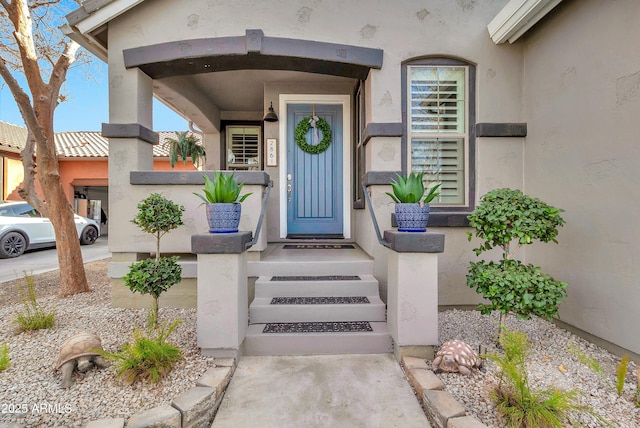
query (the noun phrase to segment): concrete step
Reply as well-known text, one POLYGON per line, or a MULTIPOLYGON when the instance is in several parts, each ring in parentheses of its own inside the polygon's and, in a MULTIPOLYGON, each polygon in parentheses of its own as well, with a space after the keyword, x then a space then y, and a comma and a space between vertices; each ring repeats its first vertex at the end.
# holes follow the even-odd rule
POLYGON ((335 296, 364 296, 375 295, 379 293, 379 288, 378 281, 371 275, 358 275, 360 280, 285 280, 271 281, 271 277, 263 276, 257 279, 255 285, 255 297, 285 297, 289 296, 310 297, 335 296))
POLYGON ((273 260, 253 261, 247 262, 247 270, 248 276, 291 276, 304 275, 313 276, 336 275, 372 275, 374 271, 373 260, 350 260, 320 260, 316 261, 304 260, 273 260))
POLYGON ((268 297, 255 298, 249 309, 250 324, 298 322, 313 322, 354 321, 385 321, 385 305, 377 294, 373 296, 366 296, 370 303, 341 303, 319 304, 271 304, 272 298, 268 297))
POLYGON ((393 352, 392 340, 385 322, 370 322, 373 332, 306 333, 263 333, 266 324, 254 324, 249 326, 243 346, 243 355, 259 356, 292 355, 346 354, 376 354, 393 352))

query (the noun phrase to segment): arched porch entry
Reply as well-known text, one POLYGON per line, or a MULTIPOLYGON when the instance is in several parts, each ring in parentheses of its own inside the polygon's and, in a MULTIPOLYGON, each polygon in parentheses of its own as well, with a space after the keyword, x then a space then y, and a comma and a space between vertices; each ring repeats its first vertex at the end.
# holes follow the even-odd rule
POLYGON ((349 237, 351 232, 350 216, 352 139, 351 130, 352 119, 351 102, 354 90, 360 81, 366 80, 371 69, 381 69, 383 50, 355 46, 296 39, 268 37, 260 30, 247 30, 244 36, 237 36, 175 41, 123 50, 124 64, 127 69, 137 68, 153 79, 154 93, 175 109, 182 112, 207 134, 221 134, 216 144, 215 138, 207 138, 207 153, 213 153, 216 162, 208 162, 207 169, 226 169, 225 125, 250 122, 261 127, 261 145, 270 137, 278 140, 278 166, 267 166, 261 161, 263 168, 271 176, 278 191, 271 193, 281 199, 269 213, 270 222, 277 231, 270 238, 285 238, 291 235, 302 236, 313 231, 304 228, 305 221, 335 223, 337 227, 330 228, 326 225, 317 229, 320 234, 349 237), (289 155, 293 123, 289 118, 289 110, 301 109, 304 103, 310 112, 315 105, 319 108, 340 108, 331 113, 338 119, 336 133, 342 139, 335 144, 332 169, 340 173, 336 177, 337 181, 323 180, 321 176, 313 176, 317 171, 310 165, 305 183, 316 183, 303 194, 300 165, 294 165, 302 158, 289 155), (330 208, 312 206, 311 217, 292 215, 294 205, 288 200, 309 202, 309 193, 325 195, 323 202, 330 208), (275 123, 261 122, 262 116, 272 102, 281 121, 275 123), (318 184, 327 183, 327 189, 317 189, 318 184), (293 190, 293 194, 287 193, 288 184, 293 190))

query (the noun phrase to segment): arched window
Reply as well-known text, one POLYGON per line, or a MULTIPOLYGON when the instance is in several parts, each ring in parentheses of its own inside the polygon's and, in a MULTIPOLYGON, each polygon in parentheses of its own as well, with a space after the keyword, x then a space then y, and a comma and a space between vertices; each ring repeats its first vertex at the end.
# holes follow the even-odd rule
POLYGON ((475 65, 457 59, 428 57, 409 61, 402 64, 403 106, 403 158, 406 163, 403 167, 403 171, 424 172, 424 177, 428 184, 441 183, 441 194, 432 204, 434 212, 442 211, 451 212, 468 212, 472 210, 475 192, 475 65))

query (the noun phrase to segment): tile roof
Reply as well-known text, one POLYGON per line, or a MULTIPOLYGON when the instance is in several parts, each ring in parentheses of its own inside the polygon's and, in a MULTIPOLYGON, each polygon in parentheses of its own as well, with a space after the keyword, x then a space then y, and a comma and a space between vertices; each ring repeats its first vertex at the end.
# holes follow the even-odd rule
POLYGON ((26 128, 0 121, 0 148, 6 151, 17 153, 23 148, 27 137, 27 132, 26 128))
MULTIPOLYGON (((59 157, 76 158, 88 157, 92 158, 108 156, 108 139, 102 137, 101 132, 94 131, 88 132, 63 132, 55 133, 55 138, 56 151, 59 157)), ((26 128, 0 121, 0 150, 18 153, 24 146, 27 136, 27 132, 26 128)), ((177 138, 176 132, 170 131, 158 131, 160 143, 153 146, 153 153, 154 157, 168 157, 169 153, 167 146, 164 143, 171 138, 177 138)), ((199 138, 199 134, 194 134, 199 138)))

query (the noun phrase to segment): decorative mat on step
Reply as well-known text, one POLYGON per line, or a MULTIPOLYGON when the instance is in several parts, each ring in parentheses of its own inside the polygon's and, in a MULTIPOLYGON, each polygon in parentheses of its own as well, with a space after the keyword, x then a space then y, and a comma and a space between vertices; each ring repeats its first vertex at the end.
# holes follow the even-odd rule
POLYGON ((361 280, 360 276, 354 275, 327 275, 323 276, 273 276, 270 281, 340 281, 357 280, 361 280))
POLYGON ((287 323, 270 323, 266 324, 263 330, 263 333, 322 333, 345 332, 371 332, 373 330, 369 322, 363 321, 359 321, 357 322, 309 322, 287 323))
POLYGON ((350 244, 287 244, 283 246, 283 249, 354 249, 355 247, 350 244))
POLYGON ((298 305, 302 305, 335 304, 369 304, 370 302, 366 296, 341 296, 335 297, 273 297, 270 304, 275 305, 279 304, 298 305))

